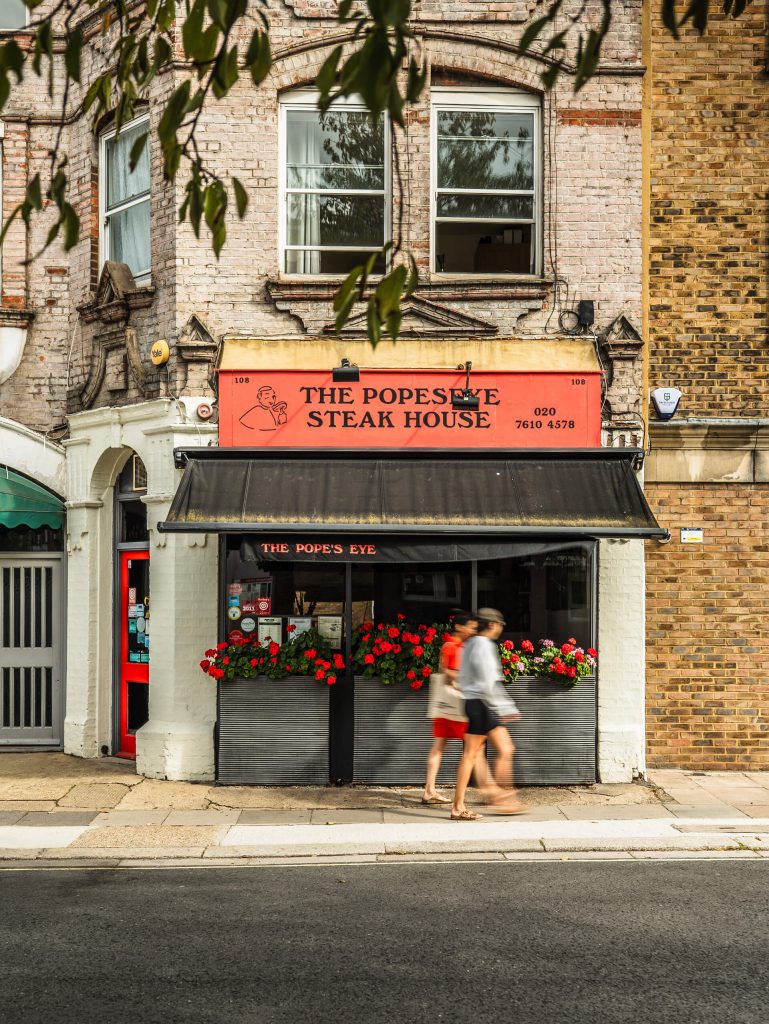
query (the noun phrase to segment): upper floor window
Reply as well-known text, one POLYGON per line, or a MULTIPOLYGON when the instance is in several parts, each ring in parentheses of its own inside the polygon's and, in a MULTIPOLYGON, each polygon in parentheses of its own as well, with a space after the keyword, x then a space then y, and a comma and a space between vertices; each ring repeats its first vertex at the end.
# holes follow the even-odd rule
POLYGON ((136 279, 149 275, 151 264, 150 237, 150 176, 149 141, 145 146, 135 169, 130 170, 130 154, 135 141, 150 130, 148 117, 141 117, 129 123, 117 134, 114 129, 104 133, 101 139, 100 184, 100 199, 102 215, 101 264, 107 259, 127 263, 136 279))
POLYGON ((5 31, 24 28, 28 25, 28 9, 23 0, 0 0, 0 31, 5 31))
POLYGON ((302 92, 286 97, 281 104, 281 269, 288 274, 344 275, 364 261, 371 252, 382 248, 390 236, 390 149, 389 126, 385 116, 374 120, 360 103, 345 102, 322 114, 317 110, 315 93, 302 92))
POLYGON ((432 266, 436 272, 463 274, 535 274, 538 270, 541 227, 539 100, 531 95, 506 91, 436 90, 432 97, 432 218, 432 266))

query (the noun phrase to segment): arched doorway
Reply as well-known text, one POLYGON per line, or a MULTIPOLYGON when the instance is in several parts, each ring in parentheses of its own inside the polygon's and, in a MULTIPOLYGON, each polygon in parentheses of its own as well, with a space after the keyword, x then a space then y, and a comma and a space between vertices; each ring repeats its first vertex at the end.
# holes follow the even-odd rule
POLYGON ((131 453, 117 479, 115 486, 115 650, 114 749, 117 757, 136 758, 136 733, 149 719, 149 585, 149 551, 146 504, 141 500, 147 489, 147 479, 145 465, 137 454, 131 453))

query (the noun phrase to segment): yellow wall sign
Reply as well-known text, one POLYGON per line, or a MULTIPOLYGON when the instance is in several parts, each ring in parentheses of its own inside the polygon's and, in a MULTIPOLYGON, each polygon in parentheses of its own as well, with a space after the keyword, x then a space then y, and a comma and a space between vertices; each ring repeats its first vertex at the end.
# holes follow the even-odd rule
POLYGON ((153 343, 150 350, 150 355, 152 363, 157 366, 165 364, 169 360, 170 351, 167 341, 161 339, 153 343))

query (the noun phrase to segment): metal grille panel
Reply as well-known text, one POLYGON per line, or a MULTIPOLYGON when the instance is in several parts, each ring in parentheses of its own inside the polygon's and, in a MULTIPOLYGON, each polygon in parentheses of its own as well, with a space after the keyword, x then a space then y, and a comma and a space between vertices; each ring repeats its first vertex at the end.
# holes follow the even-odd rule
MULTIPOLYGON (((510 689, 523 716, 522 720, 509 728, 516 747, 515 782, 530 785, 595 783, 596 689, 594 680, 582 680, 575 688, 563 688, 543 680, 524 679, 516 682, 510 689)), ((362 783, 416 785, 424 784, 426 756, 431 742, 431 726, 426 718, 427 694, 425 690, 415 693, 399 687, 386 688, 376 680, 357 679, 355 694, 355 734, 354 781, 362 783)), ((461 750, 460 742, 449 742, 442 761, 438 783, 449 785, 453 783, 461 750)))
POLYGON ((61 556, 28 554, 24 555, 0 555, 0 745, 59 745, 61 741, 63 653, 60 616, 61 556))
POLYGON ((218 685, 218 713, 219 731, 217 780, 224 784, 287 785, 329 784, 329 688, 320 686, 305 676, 276 681, 266 680, 236 680, 218 685))

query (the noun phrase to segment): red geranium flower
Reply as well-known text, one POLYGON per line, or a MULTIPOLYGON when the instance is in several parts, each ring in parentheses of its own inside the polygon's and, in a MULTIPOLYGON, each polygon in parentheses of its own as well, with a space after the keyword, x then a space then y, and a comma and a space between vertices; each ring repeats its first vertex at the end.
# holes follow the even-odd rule
POLYGON ((432 666, 427 665, 422 668, 422 675, 426 678, 432 674, 432 666))
POLYGON ((575 678, 577 674, 577 671, 576 666, 571 666, 567 668, 567 673, 571 678, 575 678))
POLYGON ((392 639, 398 638, 400 632, 397 627, 390 627, 387 631, 387 635, 392 639))
POLYGON ((577 642, 576 638, 570 637, 572 638, 568 638, 568 643, 569 643, 576 646, 577 642))
POLYGON ((222 663, 226 665, 228 665, 230 660, 229 657, 226 656, 222 658, 222 663))
POLYGON ((583 663, 585 660, 585 656, 582 652, 578 651, 577 651, 574 656, 576 661, 579 663, 583 663))
POLYGON ((412 670, 408 670, 407 674, 407 678, 412 680, 415 679, 415 672, 412 670))
POLYGON ((566 655, 570 654, 573 650, 573 645, 570 643, 564 643, 561 647, 561 653, 566 655))
POLYGON ((389 641, 383 640, 379 645, 382 653, 389 653, 392 649, 392 645, 389 641))
POLYGON ((420 645, 415 645, 413 651, 414 655, 417 657, 421 657, 424 652, 424 648, 420 645))
POLYGON ((340 670, 344 668, 344 660, 338 652, 333 655, 334 667, 340 670))
POLYGON ((269 654, 274 657, 280 649, 280 645, 272 640, 269 645, 269 654))
POLYGON ((217 644, 217 649, 220 651, 226 649, 227 645, 227 643, 223 641, 217 644))
POLYGON ((205 655, 207 658, 211 658, 215 657, 217 653, 215 649, 210 649, 206 651, 205 650, 205 655))
POLYGON ((286 627, 286 632, 289 633, 294 632, 296 628, 297 627, 293 624, 288 624, 286 627))
POLYGON ((367 634, 361 637, 362 642, 366 642, 370 640, 370 635, 368 632, 367 634))
POLYGON ((250 660, 250 664, 252 667, 256 667, 258 663, 257 659, 254 658, 250 660))
POLYGON ((451 638, 451 634, 447 632, 444 632, 441 637, 441 638, 444 642, 448 642, 451 638))
POLYGON ((221 668, 213 667, 211 670, 210 674, 219 680, 224 676, 224 672, 221 668))
POLYGON ((304 651, 304 657, 309 658, 315 658, 317 654, 317 650, 311 648, 304 651))
POLYGON ((396 617, 398 621, 404 621, 405 619, 405 615, 401 613, 398 613, 396 617))
POLYGON ((322 669, 318 669, 315 674, 315 679, 319 681, 324 679, 325 675, 324 671, 322 669))
POLYGON ((337 679, 337 677, 333 675, 328 675, 326 678, 326 682, 328 685, 332 685, 336 683, 337 679))
POLYGON ((422 688, 423 682, 420 680, 415 679, 410 685, 413 690, 417 691, 422 688))
POLYGON ((206 660, 200 661, 200 667, 205 673, 209 673, 210 662, 206 660))
POLYGON ((530 640, 523 640, 521 643, 521 648, 524 652, 529 653, 533 653, 534 647, 530 640))
POLYGON ((367 664, 373 664, 375 660, 374 655, 370 653, 367 653, 364 657, 364 662, 367 664))
POLYGON ((597 652, 596 650, 592 648, 588 648, 586 653, 591 657, 596 658, 597 656, 597 652))
POLYGON ((509 651, 514 650, 514 643, 510 640, 505 640, 502 644, 503 648, 509 651))
POLYGON ((515 664, 519 662, 520 660, 520 656, 516 653, 515 652, 510 655, 510 661, 515 664))
POLYGON ((401 649, 402 649, 400 644, 393 644, 392 647, 392 652, 396 654, 400 653, 401 649))

